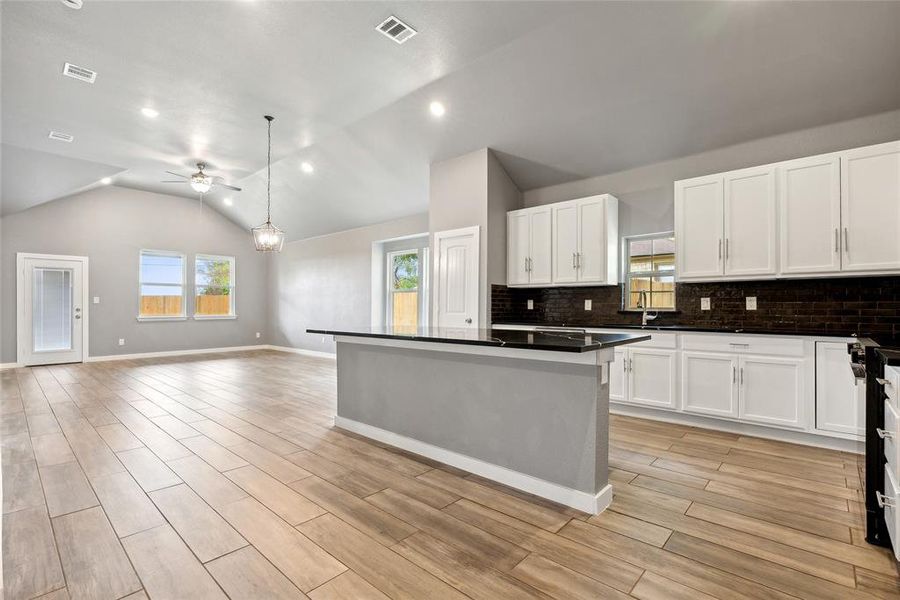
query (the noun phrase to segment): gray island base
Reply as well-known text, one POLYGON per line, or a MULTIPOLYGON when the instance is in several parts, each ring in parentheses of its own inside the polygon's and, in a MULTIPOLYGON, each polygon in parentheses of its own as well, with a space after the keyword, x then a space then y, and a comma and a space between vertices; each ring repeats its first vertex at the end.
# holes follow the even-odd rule
MULTIPOLYGON (((532 345, 467 343, 447 336, 447 330, 415 338, 373 334, 371 330, 358 333, 314 330, 335 335, 337 351, 337 407, 336 426, 588 513, 601 513, 613 500, 608 478, 609 363, 613 360, 613 346, 644 340, 648 336, 563 334, 565 349, 553 349, 553 338, 532 345)), ((510 332, 488 331, 482 338, 498 340, 510 332)))

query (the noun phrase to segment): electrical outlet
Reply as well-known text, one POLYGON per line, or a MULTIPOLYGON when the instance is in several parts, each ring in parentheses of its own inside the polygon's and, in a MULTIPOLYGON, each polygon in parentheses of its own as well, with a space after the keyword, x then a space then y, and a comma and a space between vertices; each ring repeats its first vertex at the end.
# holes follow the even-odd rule
POLYGON ((255 336, 258 340, 261 336, 260 332, 256 332, 255 335, 255 336))
POLYGON ((100 302, 100 297, 98 296, 94 296, 93 299, 93 304, 99 304, 100 302))
POLYGON ((746 306, 746 310, 753 311, 757 310, 757 299, 754 295, 753 297, 745 297, 746 306))
POLYGON ((592 300, 590 299, 585 299, 584 304, 584 310, 587 311, 591 311, 592 309, 592 300))
POLYGON ((119 346, 124 346, 125 344, 125 339, 123 338, 119 338, 118 343, 119 346))
POLYGON ((703 311, 707 311, 711 310, 711 303, 710 298, 706 297, 702 297, 704 298, 701 298, 701 310, 703 311))
POLYGON ((533 299, 528 299, 527 302, 527 310, 533 310, 534 308, 534 303, 533 299))

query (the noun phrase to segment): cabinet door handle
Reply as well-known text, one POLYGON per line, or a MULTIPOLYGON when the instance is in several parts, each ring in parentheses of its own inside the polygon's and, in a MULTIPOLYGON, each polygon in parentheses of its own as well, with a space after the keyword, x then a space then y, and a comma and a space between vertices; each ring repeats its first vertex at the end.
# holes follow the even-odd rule
POLYGON ((526 256, 524 259, 524 268, 525 272, 528 272, 529 268, 528 267, 528 259, 526 256))
POLYGON ((581 260, 582 254, 580 253, 576 253, 576 265, 577 269, 581 269, 581 260))
POLYGON ((722 256, 722 241, 721 237, 718 241, 718 258, 721 262, 722 256))
POLYGON ((576 269, 576 254, 574 251, 572 254, 572 266, 573 270, 576 269))
POLYGON ((633 359, 628 359, 628 368, 629 372, 633 372, 633 359))
POLYGON ((734 382, 735 384, 737 379, 736 368, 734 365, 732 368, 733 373, 732 380, 733 384, 734 382))
POLYGON ((726 261, 728 260, 729 256, 729 244, 730 241, 727 237, 725 240, 725 257, 726 261))
POLYGON ((879 491, 876 491, 876 496, 879 508, 883 508, 887 507, 894 508, 895 506, 894 499, 887 496, 879 491))
POLYGON ((844 251, 849 254, 849 245, 848 232, 848 228, 844 226, 843 230, 844 236, 844 251))
POLYGON ((838 253, 840 249, 840 239, 839 232, 838 228, 834 228, 834 249, 835 253, 838 253))
POLYGON ((530 257, 528 257, 528 270, 529 272, 533 271, 533 259, 530 257))
POLYGON ((740 385, 743 385, 744 381, 744 367, 740 368, 740 377, 739 379, 740 385))
POLYGON ((876 428, 876 432, 879 438, 883 439, 890 438, 888 439, 892 439, 895 437, 893 432, 887 431, 883 429, 879 428, 876 428))
POLYGON ((623 358, 623 373, 627 373, 628 371, 628 360, 625 358, 623 358))

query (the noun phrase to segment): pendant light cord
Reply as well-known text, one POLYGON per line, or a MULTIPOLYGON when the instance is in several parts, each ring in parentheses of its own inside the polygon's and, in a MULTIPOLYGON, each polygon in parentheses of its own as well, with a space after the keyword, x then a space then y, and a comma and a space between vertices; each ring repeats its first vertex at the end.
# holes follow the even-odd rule
POLYGON ((271 125, 274 117, 268 115, 264 117, 268 122, 268 140, 267 163, 267 223, 271 224, 271 125))

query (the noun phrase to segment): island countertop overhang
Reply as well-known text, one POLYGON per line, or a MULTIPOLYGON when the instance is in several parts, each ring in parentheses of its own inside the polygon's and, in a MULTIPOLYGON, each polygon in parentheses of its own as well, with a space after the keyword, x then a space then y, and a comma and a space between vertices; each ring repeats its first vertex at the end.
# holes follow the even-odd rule
POLYGON ((308 328, 307 333, 349 337, 372 338, 378 339, 465 345, 575 353, 591 352, 628 344, 649 340, 651 335, 643 334, 592 334, 570 331, 547 332, 489 329, 420 328, 414 331, 407 331, 383 327, 364 327, 362 328, 308 328))

